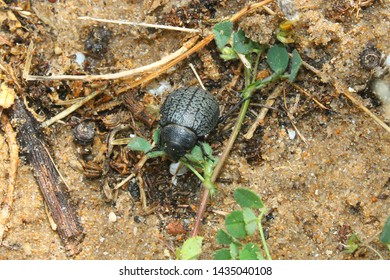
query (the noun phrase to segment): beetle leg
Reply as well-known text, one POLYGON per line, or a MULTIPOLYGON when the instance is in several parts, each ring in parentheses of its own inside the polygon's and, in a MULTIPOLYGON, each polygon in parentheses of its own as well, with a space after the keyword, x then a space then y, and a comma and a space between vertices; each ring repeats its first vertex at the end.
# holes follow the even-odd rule
POLYGON ((202 151, 203 156, 210 160, 214 160, 210 157, 209 153, 208 155, 207 153, 204 149, 203 145, 199 144, 199 141, 196 145, 200 147, 202 151))
POLYGON ((244 98, 230 109, 227 113, 222 116, 220 116, 218 120, 218 124, 221 123, 225 122, 230 115, 238 108, 239 108, 240 105, 247 100, 251 98, 252 97, 247 97, 245 98, 244 98))

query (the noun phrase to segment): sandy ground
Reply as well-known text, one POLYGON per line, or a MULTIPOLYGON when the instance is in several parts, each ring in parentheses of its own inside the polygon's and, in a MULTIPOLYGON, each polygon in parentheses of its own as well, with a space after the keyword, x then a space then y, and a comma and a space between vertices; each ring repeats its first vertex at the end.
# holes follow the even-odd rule
MULTIPOLYGON (((214 251, 219 248, 215 241, 217 229, 223 228, 224 218, 220 213, 229 212, 237 208, 231 193, 239 186, 249 188, 261 195, 267 207, 267 219, 263 219, 272 259, 390 259, 390 254, 385 245, 379 242, 378 236, 390 211, 389 203, 390 187, 390 134, 336 90, 332 84, 323 81, 310 71, 302 70, 296 82, 332 110, 326 111, 321 109, 301 92, 291 87, 284 97, 277 101, 279 105, 286 101, 290 109, 294 104, 298 109, 293 113, 296 126, 306 143, 297 134, 293 139, 287 132, 294 129, 285 114, 271 113, 249 142, 240 136, 218 182, 219 190, 207 209, 200 233, 204 237, 202 259, 211 259, 214 251), (353 254, 345 253, 343 245, 354 232, 363 240, 360 248, 353 254)), ((52 230, 46 214, 43 199, 29 166, 22 161, 19 167, 14 201, 6 235, 0 248, 0 259, 175 259, 174 250, 189 236, 201 191, 195 178, 189 175, 179 178, 176 186, 171 184, 168 161, 154 160, 145 165, 144 175, 158 169, 162 178, 147 191, 149 211, 145 211, 139 201, 133 201, 126 186, 119 191, 115 200, 109 201, 102 190, 103 178, 87 179, 80 163, 80 146, 73 141, 72 129, 67 121, 55 124, 45 133, 52 155, 67 183, 85 233, 81 254, 68 257, 59 236, 52 230), (176 221, 183 226, 187 233, 175 235, 167 229, 169 224, 176 221)), ((377 1, 368 7, 340 12, 344 6, 335 1, 310 1, 296 0, 295 6, 300 15, 300 22, 295 28, 296 47, 306 61, 348 87, 356 88, 368 82, 370 73, 362 68, 358 57, 367 44, 373 44, 384 53, 390 54, 388 33, 390 29, 389 6, 385 1, 377 1)), ((91 22, 78 20, 78 16, 89 15, 94 17, 124 19, 137 22, 161 23, 175 6, 169 1, 60 1, 53 3, 32 0, 30 12, 35 19, 36 25, 29 36, 34 42, 37 49, 35 56, 46 62, 44 74, 60 73, 64 68, 72 70, 76 52, 84 52, 84 44, 91 22)), ((104 73, 145 65, 155 61, 179 48, 186 34, 169 31, 152 32, 144 29, 109 24, 107 28, 112 32, 107 52, 103 58, 92 59, 90 71, 104 73)), ((175 87, 194 83, 195 79, 186 61, 154 82, 167 81, 175 87)), ((214 13, 203 9, 203 13, 217 20, 237 12, 247 1, 216 1, 214 13)), ((8 146, 3 134, 0 134, 0 187, 6 189, 9 165, 8 146)), ((242 27, 259 38, 267 33, 251 28, 265 18, 253 13, 243 20, 242 27)), ((210 45, 203 55, 196 55, 189 60, 200 68, 201 76, 213 80, 212 73, 203 69, 206 53, 213 53, 215 45, 210 45)), ((209 137, 214 146, 223 145, 229 133, 221 126, 209 137)), ((360 99, 379 117, 387 119, 383 107, 372 106, 373 96, 360 99)), ((254 105, 243 128, 245 133, 260 108, 254 105)), ((212 56, 221 76, 228 67, 224 67, 221 60, 212 56)), ((195 23, 208 29, 212 21, 200 19, 195 23)), ((269 91, 260 93, 254 103, 263 103, 269 91)), ((213 91, 222 102, 224 93, 214 87, 213 91)), ((125 177, 114 172, 112 176, 118 183, 125 177)), ((274 23, 281 19, 266 15, 274 23)), ((100 138, 105 140, 106 134, 101 131, 100 138)), ((59 112, 62 106, 50 107, 59 112)), ((232 78, 224 77, 222 83, 232 78)), ((275 5, 269 6, 279 12, 275 5)))

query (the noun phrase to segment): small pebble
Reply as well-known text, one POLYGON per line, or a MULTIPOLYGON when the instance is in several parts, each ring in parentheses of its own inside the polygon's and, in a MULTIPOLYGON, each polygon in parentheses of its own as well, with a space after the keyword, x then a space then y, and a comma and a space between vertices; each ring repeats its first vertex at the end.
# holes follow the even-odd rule
POLYGON ((166 229, 168 234, 175 236, 181 234, 185 234, 187 232, 185 228, 181 222, 179 221, 173 221, 168 224, 166 229))
POLYGON ((184 174, 188 171, 188 168, 186 166, 179 162, 175 162, 177 163, 171 163, 169 169, 171 175, 180 176, 184 174))
POLYGON ((78 65, 82 68, 84 67, 85 57, 85 55, 83 53, 79 52, 78 52, 75 54, 76 56, 75 60, 78 65))
POLYGON ((62 49, 60 47, 56 46, 54 49, 54 51, 55 55, 59 55, 62 54, 62 49))
POLYGON ((287 129, 289 137, 291 140, 295 139, 296 135, 296 131, 292 129, 287 129))
POLYGON ((164 256, 166 257, 170 257, 170 251, 167 249, 165 249, 164 252, 164 256))
POLYGON ((109 222, 112 222, 113 223, 117 221, 117 217, 115 213, 114 212, 110 212, 109 215, 108 219, 109 217, 109 222))

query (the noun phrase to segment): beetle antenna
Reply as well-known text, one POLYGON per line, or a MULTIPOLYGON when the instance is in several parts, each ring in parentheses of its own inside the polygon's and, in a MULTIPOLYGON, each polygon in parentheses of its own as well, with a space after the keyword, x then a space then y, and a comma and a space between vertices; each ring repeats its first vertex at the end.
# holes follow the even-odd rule
POLYGON ((240 107, 240 105, 248 99, 252 98, 251 97, 248 97, 244 98, 230 109, 227 113, 222 116, 220 116, 218 120, 218 124, 225 122, 230 115, 238 108, 240 107))

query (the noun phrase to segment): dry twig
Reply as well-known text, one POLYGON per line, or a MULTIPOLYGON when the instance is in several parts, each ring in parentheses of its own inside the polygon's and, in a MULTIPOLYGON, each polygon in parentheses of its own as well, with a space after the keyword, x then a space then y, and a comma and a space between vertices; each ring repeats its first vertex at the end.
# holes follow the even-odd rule
POLYGON ((248 131, 244 136, 244 138, 248 139, 252 138, 255 131, 259 125, 263 122, 265 117, 269 110, 269 106, 270 108, 274 103, 277 97, 279 97, 283 90, 286 84, 282 83, 281 83, 274 89, 272 93, 267 99, 265 105, 261 110, 256 119, 248 131))
POLYGON ((196 77, 199 83, 202 88, 202 89, 206 90, 206 89, 201 79, 194 66, 191 62, 189 65, 191 69, 196 77))
POLYGON ((96 75, 61 75, 43 76, 31 75, 29 74, 30 70, 33 50, 33 43, 30 44, 25 66, 23 73, 23 78, 26 80, 81 80, 85 81, 102 80, 112 80, 116 79, 129 78, 138 75, 144 74, 153 71, 157 69, 163 65, 176 58, 184 53, 197 41, 198 37, 196 36, 185 43, 183 47, 172 53, 164 57, 160 60, 150 64, 138 68, 122 71, 117 73, 113 73, 96 75))
MULTIPOLYGON (((150 74, 137 81, 133 82, 117 91, 117 93, 122 93, 128 91, 128 90, 143 84, 157 77, 169 69, 198 51, 210 43, 214 39, 214 35, 215 34, 211 33, 200 41, 194 46, 184 53, 171 61, 165 65, 157 71, 150 74)), ((265 5, 274 1, 275 0, 265 0, 258 3, 248 5, 238 12, 231 17, 230 21, 234 22, 238 20, 247 14, 265 5)))
POLYGON ((303 93, 311 99, 321 108, 325 110, 329 110, 329 108, 328 108, 321 103, 313 96, 305 90, 296 84, 294 83, 290 84, 301 92, 303 93))
POLYGON ((40 133, 38 125, 35 120, 26 110, 21 100, 16 100, 11 113, 13 123, 15 123, 18 134, 18 140, 33 168, 33 172, 52 217, 57 226, 57 231, 70 255, 77 254, 81 249, 79 246, 84 236, 83 230, 77 216, 69 195, 67 186, 61 175, 55 165, 43 142, 40 139, 40 133))
POLYGON ((42 127, 47 127, 60 120, 64 118, 70 114, 75 111, 86 103, 94 98, 100 94, 104 92, 105 88, 102 89, 98 90, 97 90, 84 98, 79 100, 75 103, 60 113, 56 115, 52 118, 46 121, 41 124, 42 127))
POLYGON ((126 25, 138 26, 142 27, 160 29, 165 29, 169 30, 185 32, 196 33, 200 33, 200 30, 196 29, 186 28, 182 27, 172 26, 163 25, 146 23, 132 22, 124 20, 113 20, 107 19, 97 18, 86 16, 82 16, 78 18, 84 20, 89 20, 108 23, 112 23, 126 25))
POLYGON ((355 105, 371 117, 378 124, 388 132, 390 133, 390 127, 379 118, 360 102, 357 97, 355 97, 353 93, 348 92, 347 87, 339 84, 335 82, 334 85, 336 92, 340 93, 340 92, 345 96, 355 105))

